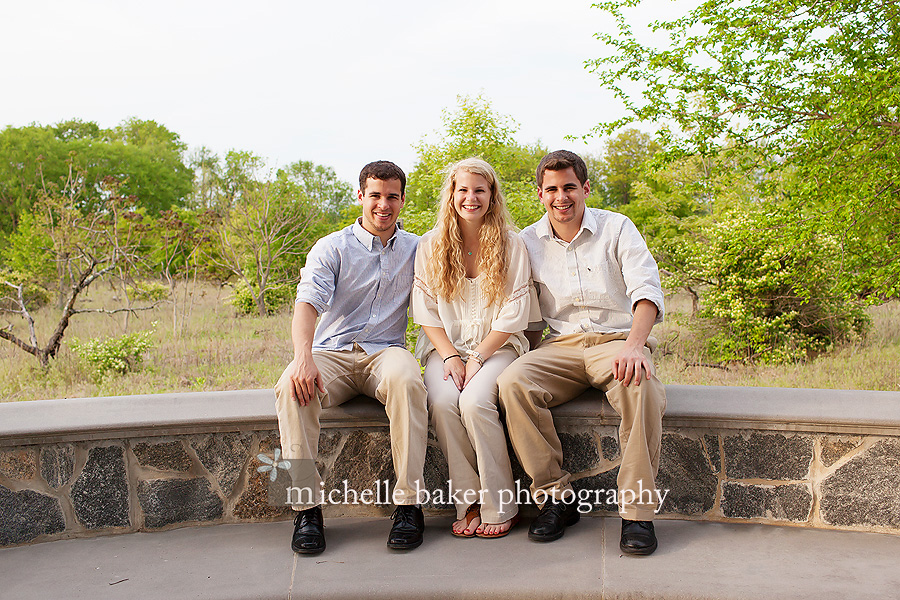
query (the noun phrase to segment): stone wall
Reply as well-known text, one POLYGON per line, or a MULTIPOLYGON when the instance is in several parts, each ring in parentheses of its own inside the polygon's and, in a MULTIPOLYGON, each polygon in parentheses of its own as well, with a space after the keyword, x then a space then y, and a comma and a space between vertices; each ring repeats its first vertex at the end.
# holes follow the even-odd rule
MULTIPOLYGON (((205 524, 285 519, 291 516, 289 509, 270 505, 263 458, 273 459, 279 443, 270 390, 10 403, 0 404, 0 546, 67 538, 205 524)), ((670 386, 657 488, 668 491, 660 513, 662 517, 900 533, 900 393, 854 392, 854 419, 840 417, 848 392, 670 386)), ((611 515, 608 492, 615 489, 620 455, 617 438, 617 417, 598 392, 553 409, 564 451, 564 468, 571 472, 582 510, 611 515)), ((374 401, 360 399, 324 413, 318 464, 328 489, 341 487, 346 479, 349 489, 370 489, 374 482, 394 479, 384 410, 374 401)), ((426 490, 446 489, 447 466, 435 441, 430 435, 425 474, 426 490)), ((389 514, 390 505, 336 504, 326 508, 329 515, 389 514)), ((431 502, 425 507, 433 513, 449 509, 447 503, 431 502)), ((527 488, 528 478, 514 461, 514 474, 527 488)))

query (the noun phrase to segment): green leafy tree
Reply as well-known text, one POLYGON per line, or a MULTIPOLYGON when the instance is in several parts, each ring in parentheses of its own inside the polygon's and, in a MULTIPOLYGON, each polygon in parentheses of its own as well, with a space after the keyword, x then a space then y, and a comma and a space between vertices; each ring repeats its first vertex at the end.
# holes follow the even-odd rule
MULTIPOLYGON (((113 177, 120 182, 119 193, 124 196, 134 196, 138 205, 153 214, 184 203, 192 190, 192 173, 182 160, 185 148, 178 135, 153 121, 131 119, 110 130, 101 129, 96 123, 72 120, 49 126, 6 127, 0 134, 0 177, 0 236, 8 235, 16 227, 19 217, 32 206, 33 202, 46 186, 52 184, 64 186, 69 176, 69 162, 74 163, 76 175, 84 180, 79 183, 90 193, 83 196, 81 201, 92 202, 98 199, 104 177, 113 177)), ((97 207, 84 206, 90 211, 97 207)))
POLYGON ((348 183, 339 179, 333 168, 316 164, 310 161, 297 161, 277 170, 275 179, 285 185, 293 186, 332 220, 337 220, 343 212, 353 205, 356 199, 353 187, 348 183))
MULTIPOLYGON (((737 149, 755 146, 780 163, 775 169, 792 173, 790 184, 783 187, 782 207, 795 215, 809 238, 814 232, 827 232, 840 246, 843 259, 837 267, 842 287, 872 301, 900 294, 900 246, 900 76, 900 5, 895 2, 783 0, 708 0, 681 18, 652 24, 654 30, 669 37, 662 45, 643 44, 629 23, 641 0, 612 0, 599 3, 618 22, 618 31, 597 36, 614 50, 611 56, 590 63, 604 84, 613 89, 629 110, 627 117, 597 127, 599 132, 610 133, 631 122, 651 122, 661 125, 660 137, 671 154, 717 153, 725 144, 737 149)), ((748 165, 748 177, 758 168, 748 165)))
POLYGON ((651 135, 629 127, 613 137, 606 140, 603 153, 597 158, 588 156, 589 178, 592 183, 593 192, 599 196, 606 207, 619 207, 627 205, 634 197, 634 186, 642 177, 644 167, 661 148, 651 135))
POLYGON ((536 199, 534 184, 534 171, 541 157, 546 153, 546 149, 538 144, 530 146, 517 142, 515 136, 519 125, 510 117, 496 113, 488 101, 481 96, 475 97, 459 96, 456 111, 443 110, 444 127, 434 142, 424 138, 416 145, 418 159, 409 177, 407 189, 407 206, 404 210, 404 228, 422 234, 433 226, 440 197, 441 186, 447 169, 452 163, 470 157, 479 157, 491 164, 498 173, 513 216, 518 226, 523 227, 538 219, 544 211, 536 199))

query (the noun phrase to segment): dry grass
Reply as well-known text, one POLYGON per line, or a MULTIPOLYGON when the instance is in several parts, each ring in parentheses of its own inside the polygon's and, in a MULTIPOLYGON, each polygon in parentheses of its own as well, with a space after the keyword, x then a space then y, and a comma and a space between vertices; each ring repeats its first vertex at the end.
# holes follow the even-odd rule
MULTIPOLYGON (((251 389, 272 387, 291 356, 289 309, 267 318, 238 316, 226 300, 230 292, 211 285, 199 286, 183 330, 172 329, 172 304, 129 317, 128 332, 154 328, 154 348, 146 354, 143 368, 136 372, 110 376, 100 383, 92 383, 87 369, 67 345, 74 339, 104 338, 125 334, 125 317, 90 314, 74 316, 59 357, 44 371, 34 358, 0 339, 0 400, 7 401, 191 391, 251 389)), ((702 362, 698 336, 689 317, 690 305, 682 298, 670 298, 668 320, 654 331, 669 354, 658 353, 658 368, 664 383, 680 384, 900 390, 900 303, 895 302, 869 309, 874 323, 868 337, 856 344, 840 348, 809 363, 778 366, 730 366, 728 370, 692 365, 702 362)), ((55 324, 57 312, 49 307, 35 313, 40 339, 45 341, 55 324)), ((96 307, 115 298, 115 291, 105 285, 91 291, 90 303, 96 307)), ((24 325, 16 322, 16 333, 25 335, 24 325)))
MULTIPOLYGON (((0 347, 0 399, 11 400, 65 398, 189 391, 230 390, 272 387, 290 359, 292 351, 289 337, 290 313, 284 311, 267 318, 239 316, 227 301, 228 289, 221 290, 213 286, 201 286, 195 295, 190 316, 184 322, 184 328, 173 329, 171 304, 167 303, 154 310, 129 316, 128 331, 153 330, 154 348, 146 354, 143 366, 139 371, 106 377, 100 384, 91 382, 86 368, 66 343, 74 339, 117 337, 125 332, 125 317, 94 314, 76 315, 67 331, 59 357, 44 371, 34 358, 4 341, 0 347)), ((35 313, 40 341, 46 340, 58 317, 55 309, 45 308, 35 313)), ((114 292, 105 286, 92 291, 88 305, 98 306, 114 297, 114 292)), ((17 334, 24 335, 24 327, 17 323, 17 334)))
POLYGON ((690 305, 685 298, 674 297, 667 299, 668 316, 666 322, 655 330, 665 351, 658 352, 657 363, 660 376, 665 383, 692 385, 719 385, 767 387, 888 390, 900 392, 900 302, 895 301, 867 309, 873 323, 867 336, 855 343, 842 346, 809 362, 783 365, 751 365, 733 364, 724 369, 704 365, 701 337, 697 330, 697 323, 690 318, 690 305))

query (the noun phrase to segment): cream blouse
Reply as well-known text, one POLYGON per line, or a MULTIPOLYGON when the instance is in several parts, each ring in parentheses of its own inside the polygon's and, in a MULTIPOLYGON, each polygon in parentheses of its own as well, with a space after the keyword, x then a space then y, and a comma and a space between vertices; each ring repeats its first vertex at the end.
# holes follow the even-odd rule
MULTIPOLYGON (((415 277, 411 297, 411 314, 414 322, 419 325, 443 328, 453 345, 465 360, 467 351, 474 350, 492 330, 506 332, 512 334, 503 346, 514 349, 519 356, 523 354, 530 348, 523 332, 530 322, 540 321, 539 305, 531 280, 531 270, 526 248, 520 237, 510 231, 509 238, 510 257, 505 302, 488 306, 486 297, 482 293, 483 273, 475 278, 466 278, 459 294, 450 302, 438 297, 432 288, 428 275, 427 263, 431 255, 436 234, 432 229, 421 238, 415 259, 415 277)), ((434 348, 424 331, 420 331, 414 355, 423 362, 434 348)))

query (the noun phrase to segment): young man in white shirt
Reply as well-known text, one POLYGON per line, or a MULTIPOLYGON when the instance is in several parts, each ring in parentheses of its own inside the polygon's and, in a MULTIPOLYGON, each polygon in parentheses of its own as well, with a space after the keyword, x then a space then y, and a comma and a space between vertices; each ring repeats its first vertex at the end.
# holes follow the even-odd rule
POLYGON ((367 164, 360 173, 358 197, 363 209, 362 217, 350 226, 321 238, 309 252, 298 286, 292 329, 294 357, 275 386, 276 405, 283 456, 294 465, 304 465, 304 483, 293 507, 297 511, 291 549, 300 554, 318 554, 325 549, 320 478, 315 466, 320 431, 319 416, 323 408, 337 406, 360 394, 374 397, 384 405, 390 422, 390 435, 396 482, 391 498, 397 506, 387 544, 392 549, 406 550, 417 547, 423 540, 424 519, 415 494, 424 489, 423 472, 427 440, 426 392, 416 360, 404 346, 418 237, 399 228, 396 223, 405 199, 405 173, 396 165, 386 160, 367 164))
POLYGON ((618 477, 618 508, 623 521, 620 549, 626 554, 649 555, 658 547, 652 520, 658 507, 654 480, 658 469, 661 440, 662 418, 666 405, 665 386, 656 378, 651 353, 657 343, 649 334, 654 324, 663 320, 664 302, 657 266, 633 222, 619 213, 585 207, 590 188, 584 161, 571 151, 555 151, 542 158, 537 170, 538 194, 547 214, 521 232, 529 254, 543 322, 530 325, 527 334, 533 350, 513 362, 498 379, 501 405, 504 409, 511 442, 523 468, 533 480, 531 492, 543 507, 529 529, 530 539, 543 542, 556 540, 579 519, 569 473, 562 469, 562 449, 549 409, 571 400, 590 387, 602 389, 621 419, 619 434, 621 461, 618 477), (546 339, 540 341, 544 325, 550 327, 546 339))

